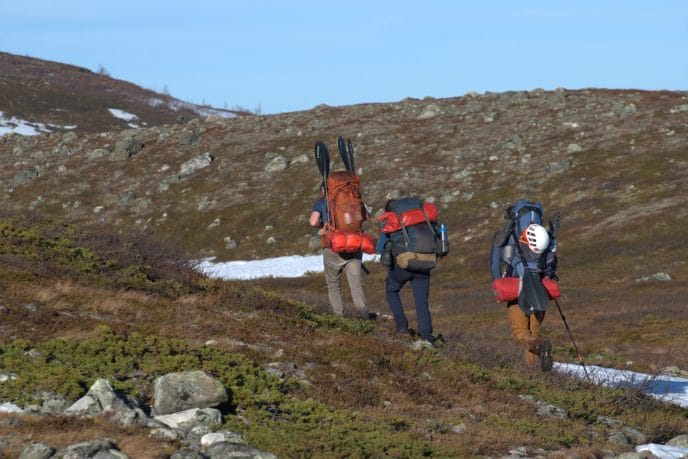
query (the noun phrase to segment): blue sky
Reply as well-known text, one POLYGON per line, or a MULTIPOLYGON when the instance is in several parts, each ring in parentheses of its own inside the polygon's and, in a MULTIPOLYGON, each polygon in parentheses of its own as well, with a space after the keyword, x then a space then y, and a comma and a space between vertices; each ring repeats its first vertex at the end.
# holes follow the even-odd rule
POLYGON ((221 107, 239 106, 268 113, 310 109, 319 104, 337 105, 397 101, 407 97, 455 97, 469 92, 594 87, 688 90, 688 1, 665 1, 492 1, 284 0, 204 0, 190 1, 124 0, 3 0, 0 4, 0 51, 74 64, 96 71, 102 67, 112 76, 161 92, 166 90, 179 99, 221 107))

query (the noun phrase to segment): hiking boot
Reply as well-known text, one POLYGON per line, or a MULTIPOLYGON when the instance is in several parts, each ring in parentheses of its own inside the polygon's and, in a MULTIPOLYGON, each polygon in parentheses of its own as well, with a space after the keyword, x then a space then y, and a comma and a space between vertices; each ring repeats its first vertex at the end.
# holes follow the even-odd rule
POLYGON ((409 347, 411 349, 417 351, 424 349, 433 349, 434 347, 432 342, 426 339, 419 339, 412 342, 409 347))
POLYGON ((434 336, 433 335, 431 340, 428 340, 436 347, 440 347, 444 345, 445 344, 445 340, 442 334, 437 334, 439 335, 434 336))
POLYGON ((552 370, 553 366, 553 360, 551 355, 552 349, 551 342, 544 340, 540 347, 540 354, 539 352, 541 370, 544 372, 548 372, 552 370))

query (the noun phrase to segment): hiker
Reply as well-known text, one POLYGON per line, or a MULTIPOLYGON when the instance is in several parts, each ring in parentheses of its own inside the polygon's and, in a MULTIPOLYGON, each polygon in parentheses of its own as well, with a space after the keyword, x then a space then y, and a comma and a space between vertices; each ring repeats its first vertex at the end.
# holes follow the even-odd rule
POLYGON ((436 341, 433 331, 431 315, 429 308, 429 294, 431 270, 436 266, 437 258, 448 254, 448 241, 444 251, 437 244, 441 226, 437 222, 437 208, 431 203, 423 203, 417 198, 392 199, 386 203, 383 213, 376 219, 381 229, 376 251, 381 254, 381 263, 388 268, 386 283, 386 298, 394 318, 397 332, 403 334, 414 334, 409 326, 400 297, 400 291, 406 283, 410 282, 414 299, 419 334, 422 339, 432 344, 436 341))
POLYGON ((559 224, 559 215, 557 211, 554 221, 550 221, 550 232, 543 227, 543 210, 542 203, 521 199, 512 206, 504 210, 505 222, 501 230, 496 233, 493 239, 490 261, 493 280, 493 289, 497 297, 497 301, 506 302, 507 315, 514 339, 524 347, 524 360, 527 368, 534 368, 539 364, 542 371, 551 371, 553 364, 550 341, 540 338, 540 331, 550 299, 559 297, 556 272, 557 266, 556 241, 555 239, 559 224), (536 309, 527 295, 541 292, 544 298, 536 309), (527 282, 534 278, 536 292, 526 292, 533 287, 527 282))
MULTIPOLYGON (((329 302, 333 313, 339 316, 343 316, 344 310, 341 288, 341 278, 342 272, 346 273, 356 317, 366 319, 373 317, 367 310, 362 278, 363 272, 362 253, 360 249, 350 253, 342 252, 335 252, 327 242, 326 234, 329 217, 327 202, 325 197, 326 187, 324 181, 320 187, 320 198, 314 203, 309 220, 310 225, 320 229, 318 234, 322 236, 324 274, 328 291, 329 302)), ((363 205, 364 219, 369 215, 363 205)))

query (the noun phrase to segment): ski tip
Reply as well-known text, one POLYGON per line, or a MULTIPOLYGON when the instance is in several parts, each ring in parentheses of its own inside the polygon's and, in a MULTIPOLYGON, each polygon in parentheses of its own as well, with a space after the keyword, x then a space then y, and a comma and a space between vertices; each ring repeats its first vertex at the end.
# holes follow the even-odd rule
POLYGON ((316 141, 315 145, 315 149, 316 153, 319 152, 324 153, 328 151, 327 147, 325 143, 321 141, 316 141))
POLYGON ((345 154, 347 150, 347 145, 343 137, 344 136, 339 135, 337 141, 338 147, 339 149, 341 154, 345 154))

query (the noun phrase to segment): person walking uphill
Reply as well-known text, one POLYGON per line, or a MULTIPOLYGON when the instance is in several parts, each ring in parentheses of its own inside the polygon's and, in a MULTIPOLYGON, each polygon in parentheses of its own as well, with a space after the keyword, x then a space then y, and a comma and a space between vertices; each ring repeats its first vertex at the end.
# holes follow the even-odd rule
POLYGON ((381 233, 376 249, 381 255, 381 263, 389 268, 386 280, 386 299, 393 315, 398 333, 406 334, 410 332, 408 321, 404 311, 399 292, 407 282, 411 283, 418 325, 418 332, 422 338, 432 344, 436 339, 433 333, 431 314, 429 308, 429 295, 431 271, 436 265, 438 257, 448 254, 448 240, 441 238, 440 225, 437 224, 437 210, 433 203, 423 203, 417 198, 389 200, 385 207, 385 212, 377 218, 381 233))
POLYGON ((369 320, 372 316, 367 309, 362 277, 363 271, 362 252, 374 253, 374 242, 372 237, 362 231, 362 222, 367 219, 368 213, 361 199, 360 180, 353 171, 353 148, 350 143, 341 156, 347 155, 345 163, 348 170, 329 172, 329 153, 324 143, 317 141, 315 149, 316 159, 323 178, 320 188, 321 197, 314 203, 309 220, 309 224, 320 229, 324 271, 330 305, 333 313, 340 316, 344 316, 344 305, 341 288, 341 276, 344 271, 348 281, 356 317, 369 320))
POLYGON ((492 286, 498 302, 506 302, 508 319, 514 339, 524 347, 524 359, 527 367, 532 368, 540 364, 541 371, 550 371, 553 366, 550 341, 540 339, 540 331, 550 299, 558 299, 560 295, 556 279, 557 259, 555 238, 559 228, 559 215, 558 211, 551 222, 549 231, 542 226, 543 218, 543 208, 540 203, 521 199, 504 211, 506 221, 501 230, 496 233, 493 239, 490 262, 493 281, 492 286))

